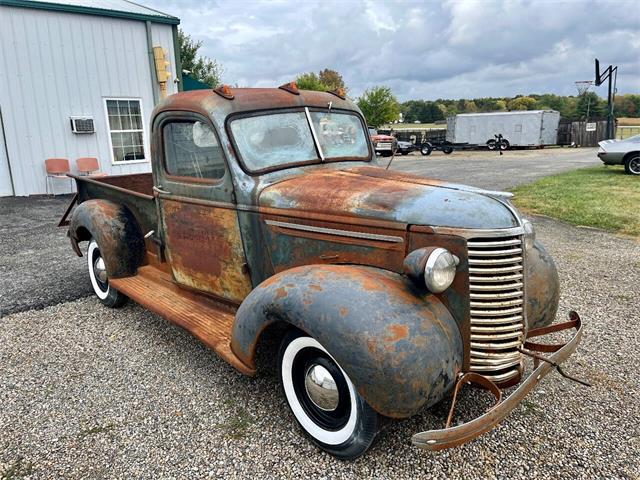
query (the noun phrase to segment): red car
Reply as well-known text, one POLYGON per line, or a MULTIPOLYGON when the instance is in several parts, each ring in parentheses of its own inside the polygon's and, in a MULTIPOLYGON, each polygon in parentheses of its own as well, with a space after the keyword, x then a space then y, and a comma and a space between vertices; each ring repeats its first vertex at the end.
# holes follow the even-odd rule
POLYGON ((374 147, 376 154, 387 157, 392 155, 397 149, 397 141, 394 136, 379 134, 375 128, 369 127, 368 129, 370 137, 374 147))

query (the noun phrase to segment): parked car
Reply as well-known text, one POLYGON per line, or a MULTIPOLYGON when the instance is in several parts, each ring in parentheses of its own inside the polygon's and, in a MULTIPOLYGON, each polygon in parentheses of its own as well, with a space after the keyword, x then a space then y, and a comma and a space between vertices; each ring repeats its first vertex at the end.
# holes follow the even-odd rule
POLYGON ((384 157, 388 157, 394 154, 397 148, 397 142, 396 138, 390 135, 379 134, 376 129, 372 127, 368 127, 369 135, 374 147, 375 153, 384 157))
POLYGON ((398 140, 397 143, 397 148, 396 153, 398 153, 402 155, 407 155, 412 152, 421 150, 420 149, 420 147, 410 142, 406 141, 402 141, 398 140))
POLYGON ((640 175, 640 135, 636 135, 623 140, 606 140, 599 142, 599 150, 597 154, 600 159, 607 165, 624 165, 626 173, 634 175, 640 175))
POLYGON ((129 298, 187 330, 243 374, 255 375, 261 358, 255 353, 266 337, 280 336, 277 375, 294 419, 317 446, 337 457, 351 459, 363 455, 388 419, 405 419, 444 399, 453 397, 452 412, 444 429, 414 434, 413 444, 433 451, 465 443, 497 425, 552 368, 573 354, 582 334, 580 317, 572 311, 569 322, 551 326, 559 304, 559 280, 553 260, 535 237, 532 224, 519 215, 507 195, 386 170, 375 156, 361 111, 340 93, 300 91, 292 83, 277 89, 233 89, 226 87, 173 94, 158 105, 151 116, 152 173, 95 178, 72 176, 77 184, 76 207, 62 218, 76 255, 86 255, 89 280, 98 299, 107 307, 119 307, 129 298), (496 395, 496 404, 487 413, 461 425, 449 427, 458 389, 469 383, 476 383, 496 395), (542 345, 531 338, 568 329, 577 330, 566 344, 542 345), (530 374, 524 379, 524 355, 538 357, 530 374), (501 389, 518 384, 504 402, 501 389))

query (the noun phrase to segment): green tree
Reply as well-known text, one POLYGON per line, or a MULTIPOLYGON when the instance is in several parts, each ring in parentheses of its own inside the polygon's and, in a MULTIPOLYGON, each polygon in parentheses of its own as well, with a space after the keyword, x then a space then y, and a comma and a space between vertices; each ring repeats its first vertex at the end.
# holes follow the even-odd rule
POLYGON ((476 104, 473 100, 469 101, 470 100, 465 100, 464 103, 464 112, 467 113, 474 113, 478 111, 476 104))
POLYGON ((517 96, 509 101, 507 104, 508 110, 531 110, 535 109, 536 105, 536 101, 534 98, 527 96, 517 96))
POLYGON ((505 111, 507 108, 507 102, 503 100, 499 99, 500 100, 496 100, 494 104, 494 110, 499 111, 505 111))
MULTIPOLYGON (((204 56, 199 55, 198 52, 202 45, 202 41, 196 41, 179 28, 178 33, 178 40, 180 49, 181 61, 183 70, 189 71, 190 75, 213 88, 220 86, 222 74, 224 70, 222 66, 216 61, 204 56)), ((176 72, 177 75, 182 72, 176 72)))
POLYGON ((306 90, 323 91, 327 91, 326 86, 322 83, 318 77, 318 75, 312 72, 300 74, 295 81, 299 89, 306 90))
POLYGON ((342 88, 346 89, 342 76, 337 71, 326 68, 317 73, 313 72, 309 72, 298 75, 295 81, 299 88, 303 90, 330 91, 342 88))
POLYGON ((326 86, 328 90, 335 90, 339 88, 347 89, 345 85, 344 81, 341 75, 337 71, 330 69, 326 68, 318 73, 318 77, 321 83, 322 83, 326 86))
POLYGON ((400 111, 400 107, 390 88, 383 86, 377 86, 365 91, 362 96, 358 98, 356 103, 361 110, 367 120, 368 124, 376 128, 384 124, 390 123, 398 119, 400 111))
POLYGON ((594 92, 586 92, 578 98, 576 108, 576 114, 579 119, 596 118, 604 117, 606 114, 606 102, 602 99, 594 92))

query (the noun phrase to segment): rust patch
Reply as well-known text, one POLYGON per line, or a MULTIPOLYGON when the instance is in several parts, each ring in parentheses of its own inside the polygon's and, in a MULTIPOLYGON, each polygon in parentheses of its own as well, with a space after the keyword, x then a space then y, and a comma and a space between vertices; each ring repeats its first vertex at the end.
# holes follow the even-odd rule
POLYGON ((341 307, 339 310, 339 312, 340 316, 345 317, 349 313, 349 309, 345 307, 341 307))
POLYGON ((408 326, 401 324, 396 324, 394 325, 388 325, 386 329, 390 333, 386 338, 385 336, 385 341, 392 342, 396 342, 407 337, 408 335, 408 326))
POLYGON ((251 290, 251 284, 248 274, 241 269, 245 259, 236 212, 234 210, 168 200, 162 200, 162 209, 166 228, 165 235, 169 260, 176 280, 180 284, 233 301, 242 301, 251 290))

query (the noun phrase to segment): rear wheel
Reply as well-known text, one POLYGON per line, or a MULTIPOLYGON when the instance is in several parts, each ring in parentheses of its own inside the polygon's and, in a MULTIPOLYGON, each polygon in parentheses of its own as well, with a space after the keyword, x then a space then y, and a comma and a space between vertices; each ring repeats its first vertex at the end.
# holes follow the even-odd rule
POLYGON ((127 297, 119 292, 114 288, 109 285, 105 264, 101 254, 98 244, 94 238, 91 238, 87 251, 87 260, 90 279, 93 288, 96 295, 104 305, 113 308, 118 308, 126 303, 127 297))
POLYGON ((626 173, 634 175, 640 175, 640 153, 633 153, 626 157, 624 164, 626 173))
POLYGON ((503 139, 502 140, 500 144, 500 150, 506 151, 510 146, 510 144, 507 140, 503 139))
POLYGON ((298 330, 291 330, 283 340, 280 348, 278 369, 286 400, 297 422, 314 443, 323 450, 341 459, 354 459, 364 454, 371 445, 381 427, 381 418, 360 396, 347 375, 318 341, 298 330))
POLYGON ((431 145, 427 143, 422 146, 420 151, 422 155, 427 156, 431 154, 433 149, 431 145))
POLYGON ((447 154, 447 155, 452 153, 454 149, 451 147, 443 147, 442 149, 443 153, 447 154))

